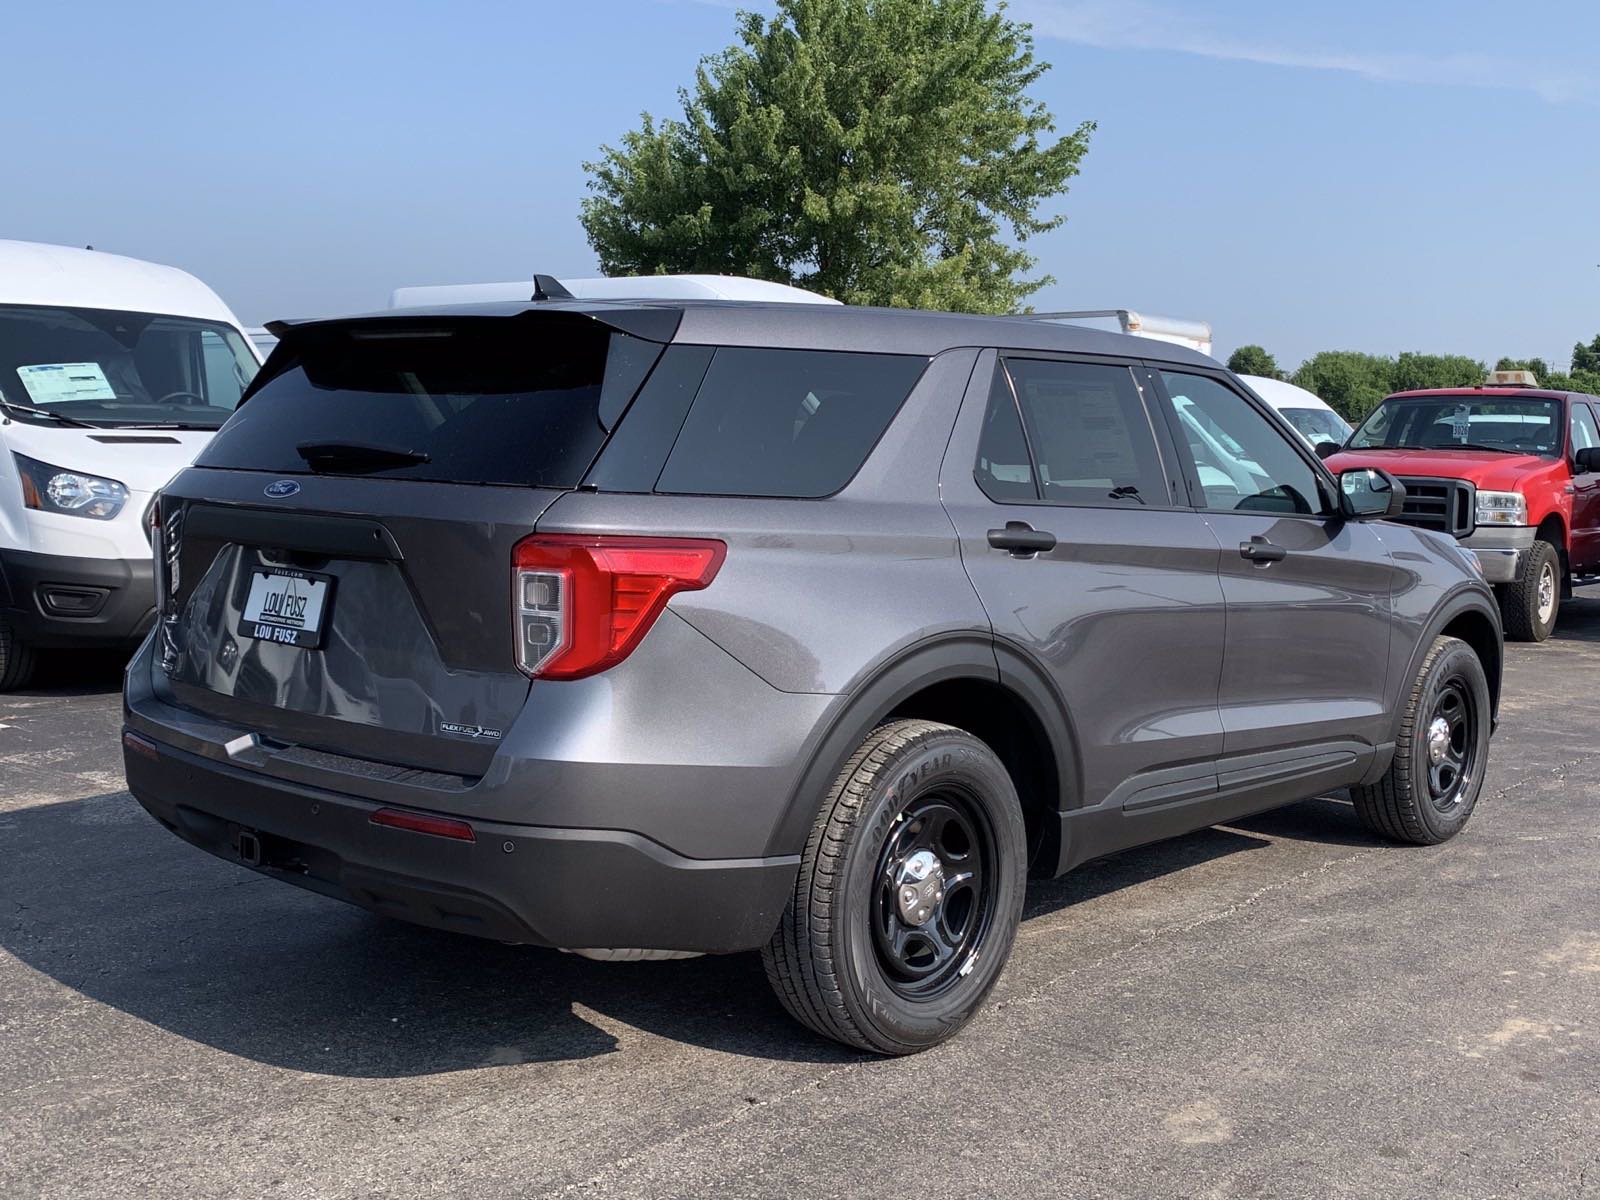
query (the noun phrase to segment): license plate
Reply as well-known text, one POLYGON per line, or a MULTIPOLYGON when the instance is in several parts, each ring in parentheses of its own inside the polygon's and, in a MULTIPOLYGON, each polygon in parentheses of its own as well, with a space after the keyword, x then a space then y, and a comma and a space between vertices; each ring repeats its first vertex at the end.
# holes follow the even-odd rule
POLYGON ((320 645, 333 583, 331 576, 285 569, 254 570, 239 625, 239 634, 257 639, 305 648, 314 648, 320 645))

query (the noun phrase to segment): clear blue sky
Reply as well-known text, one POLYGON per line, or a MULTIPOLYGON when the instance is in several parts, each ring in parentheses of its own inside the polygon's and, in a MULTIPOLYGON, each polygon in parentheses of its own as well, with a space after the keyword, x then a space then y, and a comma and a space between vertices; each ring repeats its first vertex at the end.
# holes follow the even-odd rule
MULTIPOLYGON (((1541 355, 1565 363, 1573 341, 1600 333, 1600 4, 1592 0, 1354 0, 1301 4, 1252 0, 1014 0, 1012 13, 1035 22, 1040 56, 1055 65, 1037 89, 1065 129, 1088 117, 1100 123, 1081 176, 1062 203, 1069 223, 1033 246, 1059 283, 1036 299, 1040 307, 1131 307, 1212 321, 1219 351, 1261 341, 1288 367, 1319 348, 1541 355)), ((698 57, 730 41, 732 10, 711 0, 203 3, 13 4, 5 15, 6 63, 0 74, 0 236, 96 247, 180 265, 210 281, 247 321, 380 307, 394 286, 595 272, 577 217, 585 158, 629 128, 642 110, 670 115, 698 57)))

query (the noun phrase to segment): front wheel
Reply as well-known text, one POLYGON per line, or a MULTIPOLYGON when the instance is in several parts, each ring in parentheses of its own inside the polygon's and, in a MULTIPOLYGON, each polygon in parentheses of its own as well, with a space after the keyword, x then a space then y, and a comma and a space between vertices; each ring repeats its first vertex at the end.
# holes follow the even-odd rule
POLYGON ((1472 646, 1456 638, 1441 636, 1433 641, 1407 695, 1394 756, 1385 776, 1375 784, 1351 789, 1356 811, 1370 830, 1396 840, 1421 845, 1441 844, 1463 829, 1477 802, 1487 766, 1492 701, 1484 668, 1472 646))
POLYGON ((1535 541, 1526 556, 1518 579, 1497 589, 1499 597, 1505 634, 1508 640, 1539 642, 1546 640, 1554 629, 1560 602, 1562 573, 1559 553, 1554 545, 1541 539, 1535 541))
POLYGON ((0 617, 0 693, 12 691, 26 686, 33 674, 35 659, 33 648, 18 640, 9 623, 0 617))
POLYGON ((927 721, 902 719, 876 728, 848 761, 822 805, 805 850, 793 895, 763 957, 769 980, 789 1013, 818 1033, 863 1050, 895 1055, 922 1051, 951 1037, 970 1020, 1000 976, 1020 920, 1026 884, 1026 839, 1020 804, 1008 772, 985 743, 959 729, 927 721))

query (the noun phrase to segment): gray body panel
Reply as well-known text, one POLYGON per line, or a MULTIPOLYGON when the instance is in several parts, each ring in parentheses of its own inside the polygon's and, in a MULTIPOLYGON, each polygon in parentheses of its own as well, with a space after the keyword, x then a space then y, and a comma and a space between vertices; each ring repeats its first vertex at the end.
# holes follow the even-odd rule
MULTIPOLYGON (((1389 762, 1401 696, 1430 637, 1467 610, 1498 631, 1492 597, 1452 543, 1400 525, 1197 511, 1186 504, 1092 507, 994 502, 974 483, 973 462, 997 349, 1217 369, 1202 355, 1142 339, 1038 322, 812 306, 729 304, 550 304, 688 344, 867 350, 930 356, 929 367, 858 473, 833 497, 803 500, 492 487, 304 474, 299 496, 268 501, 263 472, 190 469, 173 482, 165 503, 179 545, 172 674, 161 669, 156 637, 130 667, 127 727, 157 748, 132 787, 143 804, 197 845, 226 854, 228 832, 257 825, 288 847, 318 835, 302 818, 274 830, 268 793, 342 800, 336 862, 306 885, 376 906, 353 880, 384 872, 383 839, 359 833, 363 813, 382 803, 446 815, 541 841, 537 870, 577 890, 553 915, 547 882, 517 896, 518 869, 496 860, 479 914, 498 930, 507 911, 530 940, 555 941, 606 928, 621 946, 732 950, 763 942, 827 786, 870 728, 952 680, 992 687, 1047 744, 1038 771, 1018 786, 1040 822, 1036 870, 1049 875, 1089 858, 1370 778, 1389 762), (712 537, 728 546, 712 585, 679 594, 624 661, 588 679, 530 681, 512 664, 511 549, 532 532, 712 537), (332 633, 320 650, 260 645, 229 650, 240 576, 264 554, 337 575, 332 633), (562 846, 601 856, 622 879, 664 879, 666 911, 628 923, 641 898, 568 869, 562 846), (990 547, 987 531, 1019 519, 1057 535, 1055 549, 1029 558, 990 547), (690 910, 742 895, 757 917, 707 927, 690 910), (1253 535, 1284 545, 1289 557, 1262 568, 1237 555, 1253 535), (248 777, 261 795, 229 809, 227 782, 248 777), (459 738, 444 725, 487 727, 499 737, 459 738)), ((530 305, 449 309, 494 320, 530 305)), ((405 916, 428 908, 408 883, 405 916)), ((426 311, 369 319, 426 322, 426 311)), ((439 875, 463 887, 461 863, 439 875)))

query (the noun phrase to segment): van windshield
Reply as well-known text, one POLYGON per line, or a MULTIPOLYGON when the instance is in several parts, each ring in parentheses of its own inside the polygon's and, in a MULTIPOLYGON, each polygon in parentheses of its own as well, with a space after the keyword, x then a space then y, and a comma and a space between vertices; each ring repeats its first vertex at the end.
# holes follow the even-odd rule
POLYGON ((1299 408, 1283 408, 1278 411, 1313 446, 1321 442, 1332 442, 1342 445, 1351 433, 1351 427, 1336 413, 1327 409, 1299 408))
POLYGON ((11 419, 37 424, 66 423, 100 426, 216 429, 229 417, 259 366, 239 331, 224 323, 151 313, 82 308, 0 305, 0 402, 11 419))

